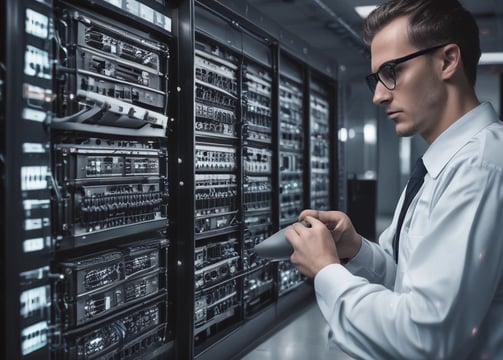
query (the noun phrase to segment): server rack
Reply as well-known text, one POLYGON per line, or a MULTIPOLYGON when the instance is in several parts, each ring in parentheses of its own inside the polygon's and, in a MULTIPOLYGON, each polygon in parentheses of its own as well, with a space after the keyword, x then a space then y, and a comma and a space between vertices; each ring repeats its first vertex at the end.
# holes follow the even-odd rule
POLYGON ((5 83, 2 114, 3 156, 5 171, 2 175, 5 200, 2 204, 3 242, 2 268, 4 276, 4 295, 12 292, 13 296, 5 296, 2 311, 4 328, 3 333, 5 344, 9 344, 5 350, 7 358, 35 357, 49 347, 49 325, 46 310, 51 301, 49 273, 50 245, 51 234, 50 227, 51 219, 50 202, 51 196, 46 177, 50 170, 50 157, 49 136, 41 127, 52 100, 52 74, 50 67, 52 48, 47 41, 49 34, 50 10, 44 2, 28 10, 25 2, 20 2, 2 11, 5 17, 5 34, 10 34, 3 43, 2 56, 5 83), (24 61, 25 55, 29 60, 32 56, 40 60, 34 68, 24 61), (37 116, 28 116, 32 107, 37 107, 37 116), (17 20, 23 25, 26 20, 27 26, 16 27, 17 20), (15 43, 23 39, 22 47, 15 43))
POLYGON ((312 66, 307 60, 225 4, 214 1, 123 0, 83 1, 37 0, 5 1, 2 9, 5 39, 0 55, 0 123, 3 136, 1 151, 2 257, 3 274, 2 327, 5 357, 22 359, 137 358, 232 358, 308 298, 313 290, 289 262, 269 262, 255 256, 252 246, 294 221, 300 209, 313 206, 326 209, 337 206, 337 175, 335 79, 312 66))
MULTIPOLYGON (((302 275, 287 262, 269 262, 254 255, 253 246, 281 228, 291 224, 302 209, 321 205, 325 210, 336 206, 337 190, 330 187, 336 183, 337 155, 334 138, 336 107, 333 103, 336 90, 335 81, 311 67, 275 39, 222 3, 211 1, 197 1, 195 6, 196 72, 196 147, 204 140, 207 147, 201 150, 219 150, 228 155, 217 157, 231 159, 223 168, 231 169, 240 190, 235 194, 228 185, 225 192, 231 194, 236 223, 226 218, 227 211, 219 212, 223 233, 238 234, 238 239, 229 246, 229 240, 222 241, 218 233, 202 235, 205 240, 204 250, 224 244, 229 250, 227 260, 216 263, 226 276, 213 276, 207 285, 212 292, 206 301, 201 299, 200 281, 195 290, 195 319, 206 323, 195 327, 194 356, 199 359, 232 358, 250 346, 250 338, 257 338, 266 332, 309 296, 311 289, 302 275), (219 84, 221 108, 232 101, 227 97, 229 78, 233 81, 238 104, 228 109, 237 128, 230 127, 222 120, 211 125, 214 134, 198 134, 197 128, 204 128, 198 115, 210 110, 197 102, 197 92, 202 92, 200 76, 214 77, 219 84), (203 67, 197 68, 204 58, 218 68, 220 75, 205 73, 203 67), (220 318, 210 320, 207 316, 214 304, 221 304, 219 311, 220 318), (240 150, 230 156, 225 145, 234 143, 240 150)), ((195 178, 201 180, 201 174, 196 161, 195 178)), ((225 197, 214 190, 214 199, 225 197)), ((195 239, 196 249, 201 238, 199 233, 195 239)), ((197 270, 196 283, 201 273, 197 270)), ((204 268, 211 272, 214 267, 204 268)))
POLYGON ((168 272, 172 267, 169 257, 171 233, 168 227, 172 213, 169 209, 170 187, 170 140, 167 134, 169 116, 173 116, 169 96, 172 86, 169 79, 172 29, 172 18, 164 6, 164 1, 147 3, 110 1, 93 4, 55 2, 53 6, 57 18, 54 24, 56 75, 54 113, 50 126, 51 144, 53 159, 51 169, 52 187, 54 254, 51 263, 52 283, 51 325, 55 335, 50 347, 51 358, 68 359, 96 357, 111 358, 155 358, 173 348, 172 293, 169 287, 168 272))
POLYGON ((330 132, 329 105, 329 95, 327 90, 318 82, 312 81, 310 85, 310 97, 309 101, 310 121, 310 138, 311 160, 310 164, 311 198, 310 204, 312 208, 323 210, 330 210, 331 206, 330 201, 330 141, 328 140, 330 132))
MULTIPOLYGON (((309 127, 305 104, 305 97, 304 86, 306 86, 309 75, 302 65, 285 52, 281 50, 279 60, 279 134, 279 154, 278 158, 279 184, 279 227, 283 228, 296 221, 299 213, 307 207, 306 197, 307 193, 303 185, 307 183, 309 166, 305 166, 305 159, 309 158, 306 142, 305 130, 309 127)), ((289 261, 279 261, 278 265, 277 278, 279 297, 294 289, 305 281, 305 277, 296 270, 289 261)))
POLYGON ((195 62, 195 98, 196 114, 194 120, 196 132, 195 189, 196 194, 195 233, 195 282, 194 335, 196 344, 217 333, 228 324, 236 321, 241 312, 240 305, 241 300, 240 285, 235 277, 241 270, 240 255, 240 205, 242 197, 240 190, 242 182, 239 171, 241 159, 239 143, 241 131, 237 121, 240 115, 239 92, 240 75, 236 56, 215 44, 198 37, 196 39, 195 62))
POLYGON ((115 358, 155 358, 161 354, 174 354, 173 292, 168 272, 172 266, 170 220, 174 211, 169 208, 171 172, 170 155, 173 151, 168 139, 169 118, 174 116, 169 100, 173 85, 170 80, 170 52, 174 47, 176 13, 167 7, 164 1, 119 1, 83 2, 40 0, 40 1, 4 1, 6 47, 2 49, 2 65, 5 69, 5 109, 2 113, 2 124, 5 136, 2 149, 7 164, 2 185, 6 198, 2 201, 3 235, 3 257, 5 289, 10 289, 1 312, 6 358, 46 359, 115 358))

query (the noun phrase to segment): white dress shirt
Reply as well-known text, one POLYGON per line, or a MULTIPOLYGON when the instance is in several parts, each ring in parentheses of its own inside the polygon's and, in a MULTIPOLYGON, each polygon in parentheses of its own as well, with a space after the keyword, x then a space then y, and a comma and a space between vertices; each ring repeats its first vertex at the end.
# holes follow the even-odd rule
POLYGON ((360 252, 345 266, 334 264, 324 268, 314 277, 317 301, 323 315, 332 329, 334 341, 351 356, 363 359, 429 359, 503 359, 503 126, 490 103, 482 103, 453 124, 432 143, 423 157, 427 172, 424 184, 410 205, 401 230, 398 266, 394 261, 392 253, 392 241, 404 195, 400 198, 391 225, 379 238, 379 245, 364 239, 360 252))

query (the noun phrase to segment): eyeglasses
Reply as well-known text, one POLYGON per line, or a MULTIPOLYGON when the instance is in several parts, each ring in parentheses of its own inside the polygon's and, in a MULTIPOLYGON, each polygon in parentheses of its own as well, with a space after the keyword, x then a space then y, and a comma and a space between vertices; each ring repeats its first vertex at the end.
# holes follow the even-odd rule
POLYGON ((420 56, 434 51, 438 49, 447 45, 448 43, 439 45, 418 51, 416 52, 400 58, 391 60, 384 63, 380 66, 377 72, 368 75, 366 78, 367 83, 372 93, 374 93, 377 86, 378 82, 380 82, 389 90, 394 90, 396 87, 396 74, 395 67, 400 64, 407 61, 420 56))

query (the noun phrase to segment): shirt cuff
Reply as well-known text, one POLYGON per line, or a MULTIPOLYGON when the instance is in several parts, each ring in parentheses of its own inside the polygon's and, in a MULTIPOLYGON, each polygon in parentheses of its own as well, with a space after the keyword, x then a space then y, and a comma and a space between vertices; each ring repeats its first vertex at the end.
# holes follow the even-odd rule
POLYGON ((348 285, 353 282, 355 277, 341 264, 331 264, 326 266, 315 275, 314 282, 315 292, 322 298, 330 298, 335 299, 341 295, 346 288, 345 284, 348 285))

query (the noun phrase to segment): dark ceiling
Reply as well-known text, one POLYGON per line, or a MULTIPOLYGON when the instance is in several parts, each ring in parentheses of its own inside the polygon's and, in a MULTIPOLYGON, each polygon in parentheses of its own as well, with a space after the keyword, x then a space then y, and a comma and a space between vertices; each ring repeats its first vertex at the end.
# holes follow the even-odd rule
MULTIPOLYGON (((338 69, 344 71, 349 68, 366 67, 368 71, 369 62, 368 51, 361 40, 361 26, 362 20, 355 10, 354 6, 373 5, 383 2, 380 0, 246 0, 249 4, 265 17, 278 24, 288 32, 294 34, 322 54, 337 63, 338 69)), ((475 15, 480 28, 482 52, 503 52, 503 0, 461 0, 464 6, 475 15)))

